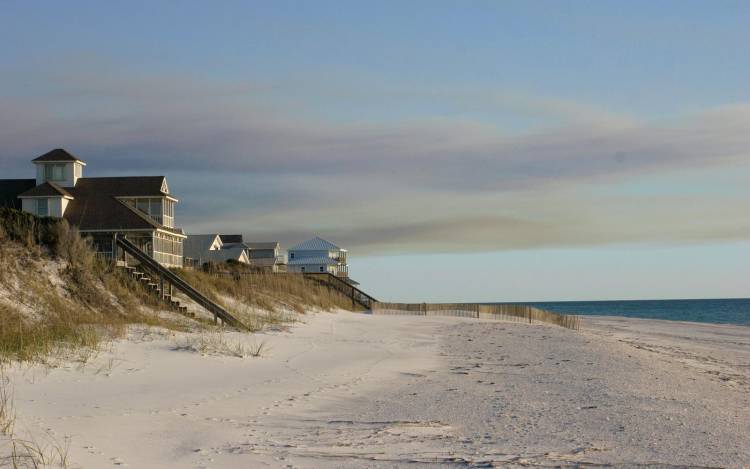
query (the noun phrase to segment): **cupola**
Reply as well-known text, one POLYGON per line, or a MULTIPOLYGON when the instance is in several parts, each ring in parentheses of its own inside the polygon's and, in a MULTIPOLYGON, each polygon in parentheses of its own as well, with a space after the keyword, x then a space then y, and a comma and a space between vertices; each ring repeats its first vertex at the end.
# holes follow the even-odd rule
POLYGON ((59 148, 50 151, 36 158, 32 161, 36 166, 36 182, 37 186, 50 182, 62 187, 75 187, 77 180, 82 177, 83 173, 84 162, 64 149, 59 148))

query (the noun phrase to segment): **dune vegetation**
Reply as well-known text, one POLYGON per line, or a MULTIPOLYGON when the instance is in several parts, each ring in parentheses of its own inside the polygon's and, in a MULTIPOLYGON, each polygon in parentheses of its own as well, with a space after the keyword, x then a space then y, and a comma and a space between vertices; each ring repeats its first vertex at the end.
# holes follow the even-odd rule
POLYGON ((231 271, 211 272, 196 270, 176 269, 175 272, 191 284, 199 287, 201 292, 224 307, 252 330, 257 330, 265 326, 290 321, 299 313, 311 310, 329 311, 338 309, 353 310, 352 300, 337 291, 294 274, 250 272, 236 265, 231 271))
MULTIPOLYGON (((130 324, 157 326, 177 331, 216 329, 211 322, 199 316, 197 322, 169 310, 150 292, 124 272, 97 258, 90 242, 64 221, 38 217, 16 210, 1 208, 0 213, 0 362, 16 361, 49 363, 57 359, 71 359, 83 361, 103 342, 125 336, 130 324)), ((205 294, 224 306, 254 332, 270 325, 294 321, 299 313, 309 310, 328 310, 351 307, 350 300, 333 291, 297 276, 269 274, 228 275, 179 269, 178 274, 205 294)))
POLYGON ((102 341, 123 336, 128 324, 138 323, 182 330, 186 329, 185 321, 175 315, 171 316, 159 311, 158 301, 136 282, 97 258, 89 242, 65 222, 51 219, 42 219, 14 210, 0 209, 0 361, 47 361, 54 358, 68 357, 71 353, 83 355, 74 358, 85 360, 85 354, 92 353, 102 341))

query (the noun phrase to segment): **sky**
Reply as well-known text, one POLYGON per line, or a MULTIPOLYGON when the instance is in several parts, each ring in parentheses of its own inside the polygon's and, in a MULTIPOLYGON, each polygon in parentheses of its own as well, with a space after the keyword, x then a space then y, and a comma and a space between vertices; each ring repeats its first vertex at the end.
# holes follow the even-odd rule
POLYGON ((175 221, 189 233, 233 232, 255 241, 278 240, 286 247, 318 234, 350 250, 350 273, 373 297, 394 301, 504 301, 750 297, 750 79, 750 3, 743 1, 404 1, 43 2, 0 0, 0 178, 32 177, 31 158, 61 146, 86 161, 86 176, 166 174, 172 191, 180 200, 175 221))

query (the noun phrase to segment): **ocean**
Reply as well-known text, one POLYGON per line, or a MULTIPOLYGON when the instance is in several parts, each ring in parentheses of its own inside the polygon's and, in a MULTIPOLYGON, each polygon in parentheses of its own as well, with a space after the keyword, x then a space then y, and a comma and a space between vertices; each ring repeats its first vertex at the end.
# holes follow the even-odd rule
POLYGON ((527 303, 550 311, 568 314, 617 316, 710 323, 750 325, 750 297, 741 299, 702 299, 680 300, 638 300, 616 301, 576 301, 554 302, 531 302, 527 303))

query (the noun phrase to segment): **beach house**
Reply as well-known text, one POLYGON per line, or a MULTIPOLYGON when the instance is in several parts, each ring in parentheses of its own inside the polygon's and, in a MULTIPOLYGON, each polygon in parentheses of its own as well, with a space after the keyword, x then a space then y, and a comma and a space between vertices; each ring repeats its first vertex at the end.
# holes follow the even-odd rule
POLYGON ((339 277, 348 278, 347 250, 319 237, 315 237, 288 249, 287 269, 289 272, 304 273, 330 273, 339 277))
POLYGON ((186 237, 182 230, 175 227, 175 207, 179 200, 170 193, 166 176, 94 177, 83 177, 85 162, 63 149, 54 149, 32 160, 36 175, 35 179, 0 180, 0 192, 5 205, 20 208, 37 216, 62 218, 78 228, 82 234, 91 237, 99 254, 112 256, 113 248, 113 235, 117 233, 126 237, 158 262, 167 267, 181 267, 183 263, 183 241, 186 237))
POLYGON ((249 264, 254 270, 273 273, 286 271, 286 263, 285 256, 280 253, 280 244, 278 241, 262 242, 248 242, 243 240, 243 235, 239 234, 221 234, 219 236, 224 248, 239 248, 244 249, 249 260, 249 264))
POLYGON ((287 263, 286 256, 281 253, 280 243, 276 241, 270 242, 248 242, 244 243, 249 247, 249 254, 251 265, 257 269, 269 272, 287 272, 287 263))
POLYGON ((200 234, 188 235, 184 243, 184 261, 185 265, 199 267, 207 263, 221 263, 232 261, 244 264, 250 264, 246 249, 242 246, 235 243, 223 243, 221 234, 216 233, 211 234, 200 234))

